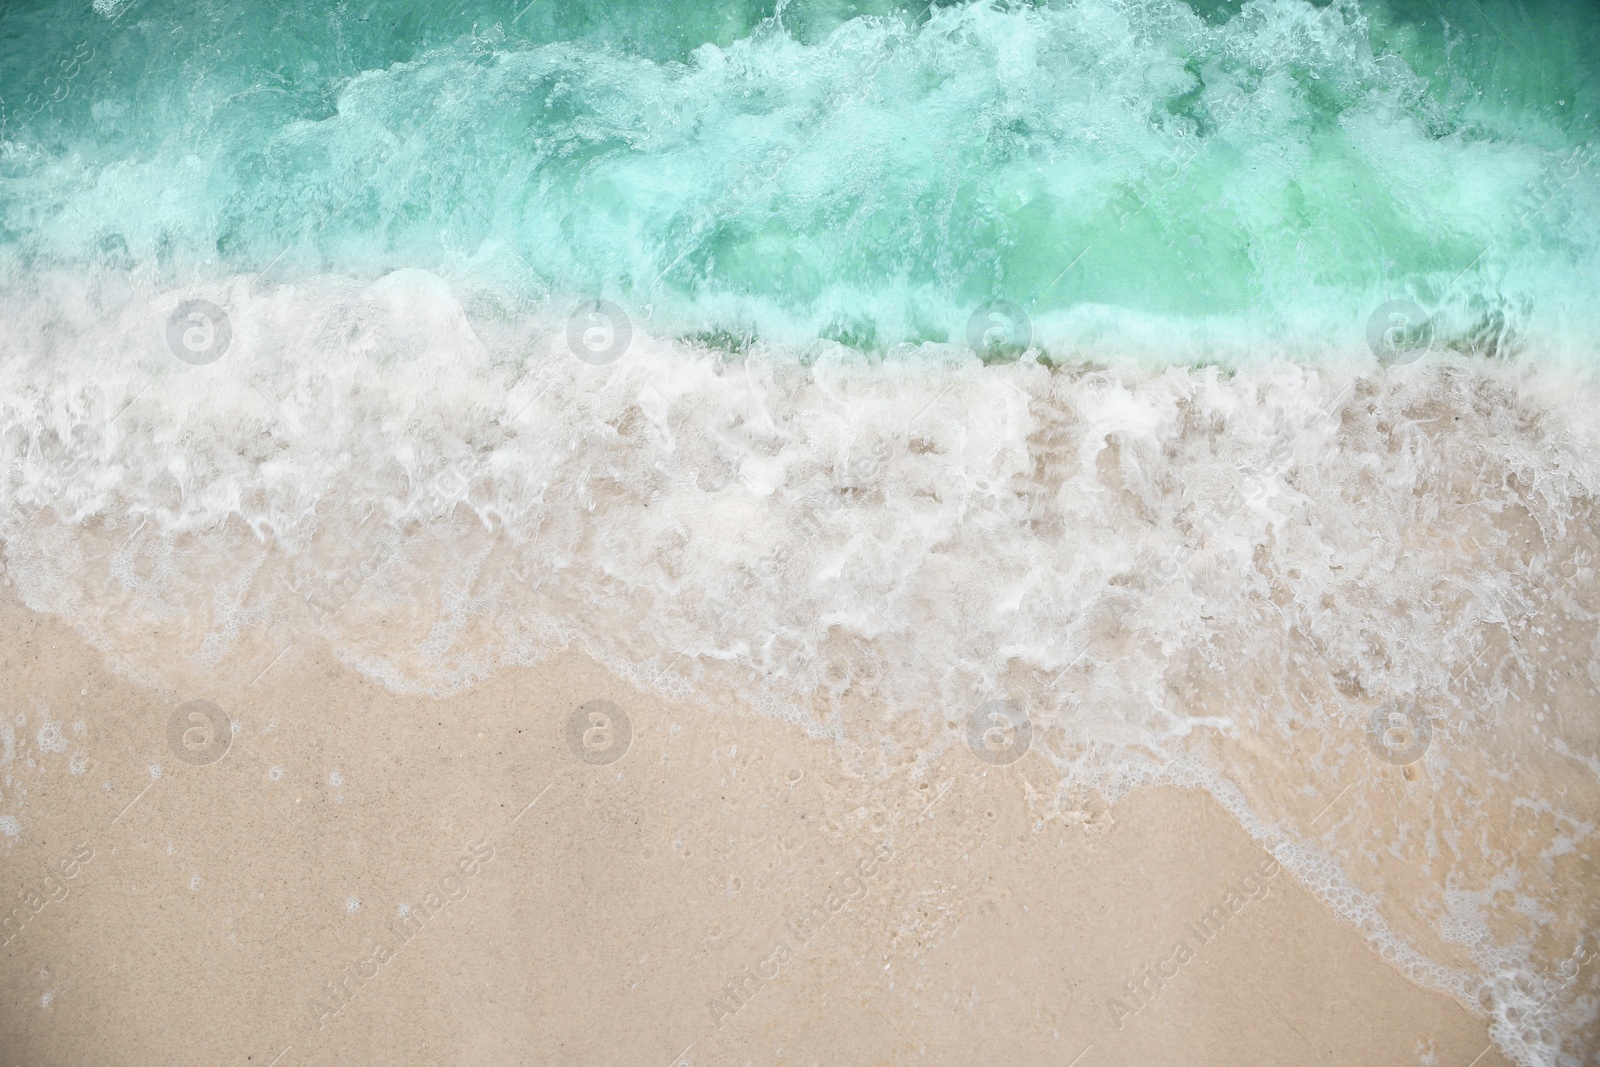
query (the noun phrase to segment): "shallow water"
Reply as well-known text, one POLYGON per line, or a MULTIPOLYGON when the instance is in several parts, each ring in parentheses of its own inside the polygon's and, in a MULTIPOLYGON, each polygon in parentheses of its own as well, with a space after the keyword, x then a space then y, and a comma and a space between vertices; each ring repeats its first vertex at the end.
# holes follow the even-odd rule
MULTIPOLYGON (((574 646, 638 684, 712 705, 732 700, 835 741, 853 768, 870 776, 969 742, 983 768, 1031 751, 1060 772, 1038 817, 1086 820, 1142 782, 1204 787, 1404 973, 1490 1016, 1499 1047, 1522 1064, 1580 1063, 1597 1014, 1592 845, 1600 783, 1595 495, 1600 478, 1595 312, 1594 14, 1575 5, 1490 4, 1458 15, 1427 4, 844 5, 489 8, 150 8, 15 6, 0 21, 0 189, 7 330, 0 339, 5 567, 26 603, 69 620, 132 677, 178 695, 310 644, 397 690, 446 693, 574 646)), ((7 835, 28 834, 26 791, 4 790, 7 835)))

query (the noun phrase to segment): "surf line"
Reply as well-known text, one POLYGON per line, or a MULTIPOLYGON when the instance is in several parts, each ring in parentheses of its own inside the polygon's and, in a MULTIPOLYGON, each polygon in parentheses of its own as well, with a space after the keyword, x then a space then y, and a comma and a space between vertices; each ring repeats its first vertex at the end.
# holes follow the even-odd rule
MULTIPOLYGON (((1259 861, 1255 872, 1245 874, 1236 887, 1229 888, 1222 900, 1203 913, 1198 920, 1184 922, 1184 932, 1202 947, 1216 939, 1226 925, 1248 905, 1266 897, 1270 889, 1270 880, 1280 872, 1281 866, 1275 857, 1269 856, 1259 861)), ((1156 1000, 1166 983, 1176 978, 1181 968, 1198 957, 1187 939, 1179 939, 1167 956, 1155 965, 1136 970, 1123 987, 1128 999, 1108 998, 1107 1007, 1116 1028, 1123 1029, 1127 1020, 1156 1000)))

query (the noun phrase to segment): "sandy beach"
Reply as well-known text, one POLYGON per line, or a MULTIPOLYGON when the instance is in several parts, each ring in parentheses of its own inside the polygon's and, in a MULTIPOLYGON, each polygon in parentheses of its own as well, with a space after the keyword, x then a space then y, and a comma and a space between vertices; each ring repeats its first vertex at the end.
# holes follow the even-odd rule
POLYGON ((736 709, 671 703, 632 688, 576 654, 510 673, 453 700, 398 698, 339 665, 291 652, 272 663, 230 664, 205 690, 232 723, 225 747, 204 728, 172 746, 167 724, 184 704, 109 672, 101 655, 63 626, 7 600, 3 616, 4 706, 14 711, 4 789, 25 792, 36 815, 3 864, 23 895, 3 957, 5 1063, 56 1064, 958 1064, 1503 1064, 1482 1022, 1449 998, 1410 984, 1329 913, 1201 791, 1159 788, 1063 814, 1042 759, 987 767, 958 747, 929 770, 866 779, 847 771, 829 744, 736 709), (571 717, 613 709, 622 715, 573 747, 571 717))

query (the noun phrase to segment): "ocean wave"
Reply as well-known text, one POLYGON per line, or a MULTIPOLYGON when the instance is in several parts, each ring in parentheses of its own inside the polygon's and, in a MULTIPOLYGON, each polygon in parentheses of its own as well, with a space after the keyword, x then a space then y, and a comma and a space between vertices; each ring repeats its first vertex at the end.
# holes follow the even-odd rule
POLYGON ((239 11, 202 2, 186 15, 131 5, 111 17, 68 18, 48 34, 56 49, 12 48, 0 63, 0 92, 13 102, 0 138, 0 262, 21 275, 93 265, 152 274, 170 288, 245 272, 285 283, 332 272, 372 280, 398 269, 423 268, 526 312, 571 292, 649 311, 658 333, 811 346, 820 339, 882 354, 900 343, 962 343, 977 308, 1002 300, 1025 311, 1046 347, 1094 358, 1139 351, 1161 362, 1230 361, 1256 352, 1323 351, 1360 336, 1371 310, 1389 299, 1417 303, 1449 346, 1485 356, 1593 350, 1600 334, 1590 297, 1600 271, 1592 73, 1582 44, 1600 41, 1600 23, 1578 5, 1491 3, 1485 16, 1514 36, 1481 41, 1450 22, 1375 3, 1258 0, 1215 12, 1178 1, 1089 0, 1071 4, 886 5, 850 19, 821 3, 710 8, 704 22, 621 5, 528 13, 537 26, 474 8, 438 25, 380 5, 356 23, 298 9, 239 11))

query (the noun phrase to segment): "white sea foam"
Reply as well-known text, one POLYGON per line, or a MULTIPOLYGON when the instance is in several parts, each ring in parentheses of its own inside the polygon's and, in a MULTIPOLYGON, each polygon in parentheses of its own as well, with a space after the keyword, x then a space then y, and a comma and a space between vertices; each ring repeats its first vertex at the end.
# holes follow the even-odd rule
POLYGON ((344 662, 396 690, 444 694, 574 646, 631 680, 678 698, 724 697, 829 738, 863 774, 939 753, 982 702, 1006 697, 1029 711, 1034 751, 1059 768, 1063 786, 1116 796, 1150 782, 1204 787, 1313 892, 1407 974, 1491 1015, 1499 1045, 1521 1064, 1574 1062, 1571 1042, 1597 1011, 1591 974, 1542 1007, 1524 989, 1588 937, 1570 874, 1586 867, 1599 780, 1592 712, 1597 660, 1594 499, 1600 474, 1600 383, 1581 366, 1528 360, 1494 365, 1437 352, 1406 368, 1384 368, 1358 349, 1318 365, 1263 357, 1239 368, 1153 369, 1134 363, 985 366, 958 346, 924 345, 873 359, 847 349, 713 351, 653 335, 641 317, 619 362, 593 367, 568 351, 564 316, 502 314, 421 271, 401 271, 372 284, 330 278, 271 288, 243 278, 193 293, 124 292, 109 305, 92 283, 58 277, 10 313, 19 327, 4 344, 5 567, 27 605, 65 618, 147 683, 182 691, 192 677, 249 675, 288 640, 319 642, 344 662), (1427 757, 1402 769, 1375 757, 1366 726, 1390 701, 1422 708, 1434 731, 1427 757), (226 308, 229 347, 205 366, 174 358, 166 318, 194 298, 226 308))

